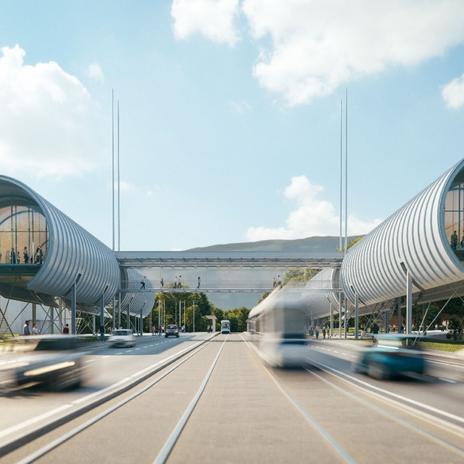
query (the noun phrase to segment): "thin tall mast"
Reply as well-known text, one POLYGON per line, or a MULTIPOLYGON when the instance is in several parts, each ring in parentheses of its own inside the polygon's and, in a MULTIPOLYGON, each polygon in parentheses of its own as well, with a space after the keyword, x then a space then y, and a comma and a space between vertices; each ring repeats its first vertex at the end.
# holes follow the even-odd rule
POLYGON ((112 191, 112 250, 115 251, 115 193, 114 189, 115 179, 115 167, 114 144, 114 89, 112 89, 112 187, 111 185, 112 191))
POLYGON ((339 249, 341 253, 343 250, 343 100, 340 100, 340 172, 339 201, 339 249))
POLYGON ((120 213, 120 126, 119 103, 119 98, 117 104, 117 178, 118 182, 117 191, 118 198, 117 199, 118 234, 118 251, 120 251, 121 220, 120 213))
POLYGON ((348 91, 346 88, 345 99, 345 246, 344 248, 346 254, 348 245, 348 91))

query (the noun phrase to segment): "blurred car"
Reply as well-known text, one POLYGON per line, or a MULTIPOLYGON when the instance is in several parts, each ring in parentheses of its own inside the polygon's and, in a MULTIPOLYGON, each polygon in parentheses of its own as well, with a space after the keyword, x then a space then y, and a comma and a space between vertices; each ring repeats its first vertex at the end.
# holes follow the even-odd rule
POLYGON ((49 389, 59 390, 71 387, 78 387, 83 383, 85 368, 84 357, 86 353, 82 342, 77 336, 63 335, 47 335, 45 336, 31 336, 14 338, 0 344, 0 390, 6 391, 19 389, 40 384, 49 389))
POLYGON ((423 374, 426 372, 427 364, 422 352, 417 344, 417 336, 395 334, 385 335, 376 335, 374 339, 375 345, 363 351, 354 365, 354 371, 365 374, 377 379, 389 379, 410 374, 423 374))
POLYGON ((179 337, 179 330, 177 325, 173 324, 169 324, 166 329, 165 332, 165 337, 173 336, 178 337, 179 337))
POLYGON ((109 338, 108 342, 111 347, 132 347, 136 345, 136 338, 133 333, 131 329, 115 329, 109 338))

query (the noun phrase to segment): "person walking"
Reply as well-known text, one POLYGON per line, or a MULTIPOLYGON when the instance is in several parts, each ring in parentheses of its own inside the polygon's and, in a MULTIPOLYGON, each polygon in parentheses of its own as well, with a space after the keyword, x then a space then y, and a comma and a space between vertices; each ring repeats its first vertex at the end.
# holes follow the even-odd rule
POLYGON ((27 320, 26 320, 23 327, 23 334, 24 336, 28 336, 31 335, 31 329, 29 323, 31 321, 27 320))
POLYGON ((33 322, 32 329, 32 335, 40 335, 40 332, 36 324, 34 323, 33 322))
POLYGON ((198 276, 197 281, 197 288, 198 290, 201 286, 201 280, 200 276, 198 276))
POLYGON ((29 262, 29 255, 27 246, 25 246, 23 252, 23 258, 24 264, 28 264, 29 262))
POLYGON ((456 251, 458 243, 458 237, 456 229, 452 234, 450 238, 450 245, 453 250, 456 251))
POLYGON ((326 338, 326 329, 324 326, 322 330, 323 339, 325 340, 326 338))
POLYGON ((64 328, 63 329, 63 334, 69 334, 69 324, 65 324, 64 328))
POLYGON ((14 248, 11 248, 10 253, 10 264, 16 264, 17 262, 16 258, 16 254, 14 248))
POLYGON ((161 278, 160 283, 161 284, 161 288, 164 288, 164 280, 165 279, 161 278))

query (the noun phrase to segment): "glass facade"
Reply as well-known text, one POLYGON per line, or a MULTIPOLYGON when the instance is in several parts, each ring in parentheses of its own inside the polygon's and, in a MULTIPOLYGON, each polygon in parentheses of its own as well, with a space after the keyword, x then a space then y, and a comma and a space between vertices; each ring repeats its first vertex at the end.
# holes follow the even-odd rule
POLYGON ((444 220, 446 235, 449 244, 460 260, 464 261, 464 182, 460 181, 456 181, 452 186, 447 194, 445 202, 444 220))
POLYGON ((27 206, 9 205, 0 208, 0 264, 41 264, 46 257, 48 244, 48 234, 46 221, 43 215, 33 208, 27 206))

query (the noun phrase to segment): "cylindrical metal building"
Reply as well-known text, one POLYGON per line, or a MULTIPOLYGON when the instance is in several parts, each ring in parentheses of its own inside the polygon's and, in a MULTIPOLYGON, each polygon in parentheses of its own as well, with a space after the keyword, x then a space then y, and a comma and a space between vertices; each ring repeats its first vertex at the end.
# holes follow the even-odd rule
POLYGON ((7 297, 17 297, 34 300, 37 295, 46 297, 62 297, 68 300, 73 283, 77 281, 76 290, 77 304, 81 306, 96 306, 104 295, 105 303, 109 302, 118 290, 120 281, 119 266, 113 251, 34 191, 20 181, 4 176, 0 176, 0 263, 5 270, 2 274, 0 290, 7 297), (18 278, 10 281, 6 277, 14 273, 18 278))
POLYGON ((390 300, 405 295, 406 289, 406 270, 412 276, 415 291, 425 291, 455 283, 464 279, 464 159, 447 171, 431 184, 367 235, 347 253, 341 268, 341 285, 349 300, 354 303, 356 292, 361 307, 390 300))

